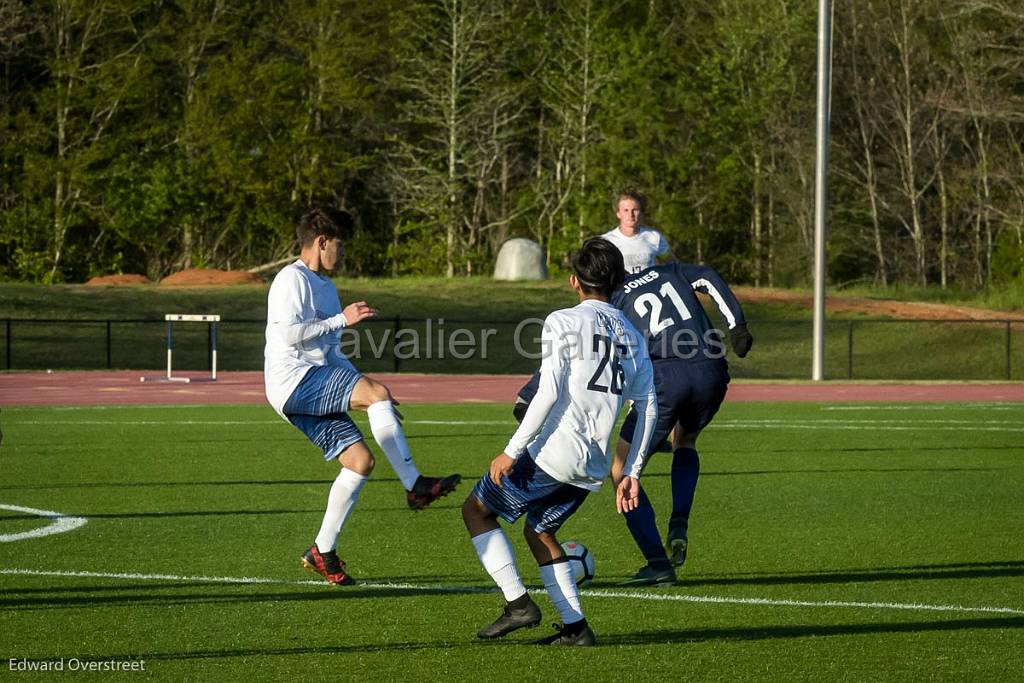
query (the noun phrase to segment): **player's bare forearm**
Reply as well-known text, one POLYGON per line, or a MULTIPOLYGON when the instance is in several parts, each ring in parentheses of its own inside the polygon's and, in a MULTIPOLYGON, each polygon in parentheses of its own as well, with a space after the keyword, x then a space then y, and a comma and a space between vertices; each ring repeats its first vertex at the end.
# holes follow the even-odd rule
POLYGON ((490 466, 489 473, 490 478, 493 483, 500 487, 502 486, 501 479, 509 474, 516 460, 503 452, 494 458, 490 466))
POLYGON ((626 458, 630 449, 630 444, 623 439, 621 437, 617 443, 615 452, 611 467, 611 475, 613 486, 617 487, 621 482, 623 475, 626 458))

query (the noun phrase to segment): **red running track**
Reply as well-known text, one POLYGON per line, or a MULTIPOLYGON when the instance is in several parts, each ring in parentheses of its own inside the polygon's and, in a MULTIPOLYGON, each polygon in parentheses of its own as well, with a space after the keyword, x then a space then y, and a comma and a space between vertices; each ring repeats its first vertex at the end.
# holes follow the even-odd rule
MULTIPOLYGON (((140 376, 153 377, 159 373, 150 371, 45 372, 0 374, 0 406, 88 406, 95 405, 264 403, 262 372, 227 372, 219 374, 217 381, 184 383, 140 382, 140 376)), ((977 383, 955 384, 931 383, 905 384, 855 383, 752 383, 734 382, 730 387, 727 401, 805 402, 943 402, 947 401, 988 402, 999 401, 1024 402, 1024 383, 977 383)), ((405 403, 489 402, 510 402, 527 377, 522 375, 449 375, 373 374, 375 378, 387 384, 397 399, 405 403)))

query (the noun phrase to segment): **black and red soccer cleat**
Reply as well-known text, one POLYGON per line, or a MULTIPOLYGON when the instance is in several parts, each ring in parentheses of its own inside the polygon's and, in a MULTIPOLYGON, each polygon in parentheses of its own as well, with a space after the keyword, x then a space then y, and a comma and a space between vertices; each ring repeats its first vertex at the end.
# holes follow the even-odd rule
POLYGON ((321 553, 315 544, 306 550, 300 558, 303 566, 308 570, 319 574, 332 584, 345 586, 356 584, 355 580, 345 572, 345 562, 339 559, 335 550, 321 553))
POLYGON ((407 502, 410 509, 415 510, 421 510, 440 498, 447 495, 453 491, 461 481, 461 475, 454 474, 443 478, 419 476, 412 490, 407 492, 407 502))

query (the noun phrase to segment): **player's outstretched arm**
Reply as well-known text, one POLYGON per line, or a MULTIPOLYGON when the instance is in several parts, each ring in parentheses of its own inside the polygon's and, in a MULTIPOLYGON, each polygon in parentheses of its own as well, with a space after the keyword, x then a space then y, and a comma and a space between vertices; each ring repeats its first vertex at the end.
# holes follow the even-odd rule
POLYGON ((715 268, 710 266, 688 264, 679 266, 682 273, 690 282, 694 290, 708 294, 714 301, 728 327, 731 345, 737 357, 745 357, 752 346, 753 338, 748 329, 742 307, 731 289, 715 268))

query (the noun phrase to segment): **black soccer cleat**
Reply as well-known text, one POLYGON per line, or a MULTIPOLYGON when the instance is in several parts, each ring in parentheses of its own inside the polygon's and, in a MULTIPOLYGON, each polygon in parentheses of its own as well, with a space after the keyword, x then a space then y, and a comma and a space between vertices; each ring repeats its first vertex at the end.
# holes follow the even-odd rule
POLYGON ((624 586, 667 586, 674 585, 677 579, 674 569, 670 566, 662 568, 657 568, 649 564, 638 570, 634 576, 618 584, 624 586))
POLYGON ((423 509, 438 499, 447 495, 453 491, 461 481, 461 475, 455 474, 442 478, 420 476, 415 483, 412 491, 407 491, 407 502, 410 509, 415 510, 423 509))
POLYGON ((671 565, 678 568, 684 564, 687 556, 688 545, 687 528, 685 524, 672 524, 670 521, 670 526, 665 548, 671 565))
POLYGON ((583 622, 577 622, 567 625, 554 624, 553 626, 559 632, 551 636, 535 641, 535 644, 542 645, 567 646, 594 646, 596 641, 596 637, 584 618, 583 622))
POLYGON ((303 566, 310 571, 319 574, 332 584, 337 585, 352 585, 356 583, 354 579, 345 572, 345 563, 338 558, 337 553, 333 550, 321 553, 315 543, 299 557, 303 566))
POLYGON ((479 631, 477 635, 482 639, 492 639, 500 637, 521 628, 534 628, 541 622, 541 613, 539 608, 526 593, 526 603, 520 607, 513 607, 511 603, 506 603, 502 614, 496 621, 479 631))

